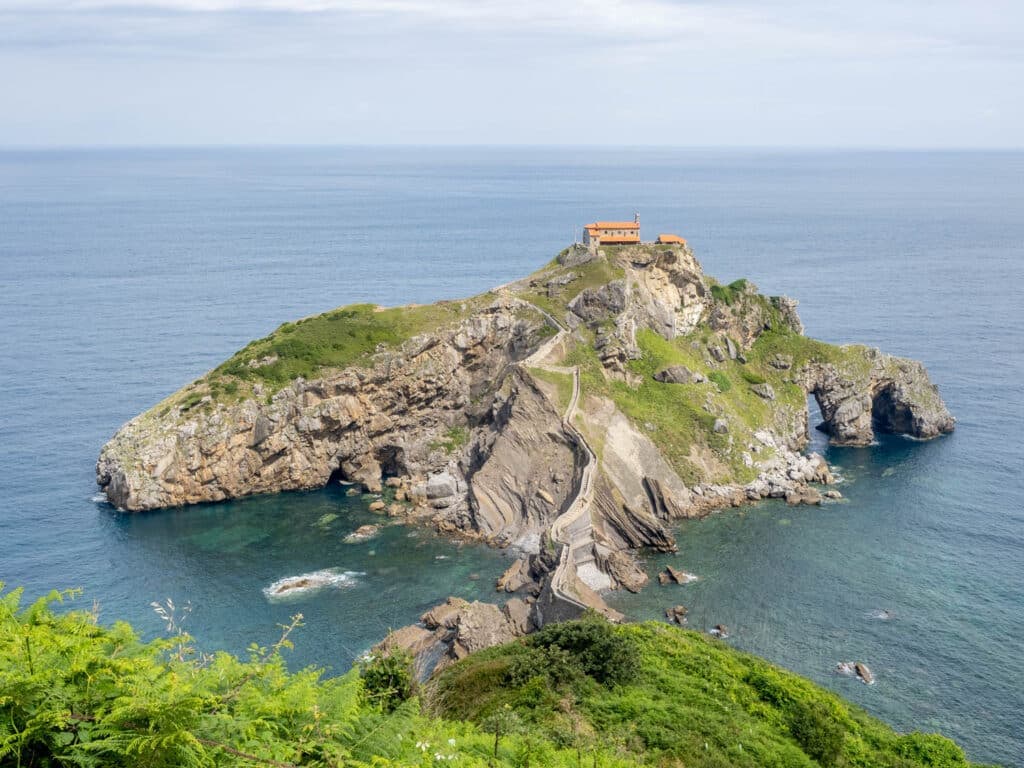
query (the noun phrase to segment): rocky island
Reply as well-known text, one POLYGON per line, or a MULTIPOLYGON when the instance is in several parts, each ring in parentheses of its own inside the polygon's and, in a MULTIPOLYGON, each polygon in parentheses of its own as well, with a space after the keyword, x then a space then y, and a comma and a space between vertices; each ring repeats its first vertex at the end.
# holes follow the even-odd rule
POLYGON ((614 617, 599 595, 606 589, 640 589, 646 580, 631 551, 641 547, 673 551, 672 521, 769 497, 814 504, 834 478, 822 456, 803 453, 809 438, 807 396, 814 395, 823 416, 821 428, 835 445, 868 445, 880 431, 927 439, 952 431, 955 422, 921 364, 860 345, 835 346, 806 337, 793 299, 764 296, 747 280, 722 285, 706 275, 688 245, 571 246, 533 275, 470 299, 404 307, 351 306, 284 325, 122 427, 100 453, 96 479, 114 506, 135 511, 316 487, 336 480, 393 494, 386 513, 429 521, 443 531, 513 548, 519 557, 498 584, 515 595, 504 608, 448 601, 396 641, 420 651, 441 644, 451 658, 592 608, 614 617), (485 640, 469 629, 486 626, 485 640))

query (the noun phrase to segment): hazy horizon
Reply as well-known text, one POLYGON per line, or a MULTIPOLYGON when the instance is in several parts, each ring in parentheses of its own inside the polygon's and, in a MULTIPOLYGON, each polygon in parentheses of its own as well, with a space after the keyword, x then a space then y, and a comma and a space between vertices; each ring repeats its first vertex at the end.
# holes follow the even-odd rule
POLYGON ((480 0, 51 0, 0 0, 0 148, 118 146, 525 146, 816 149, 1018 149, 1024 142, 1024 102, 1017 95, 1024 78, 1024 8, 1008 0, 869 2, 824 7, 806 0, 698 2, 691 0, 523 0, 514 4, 480 0))

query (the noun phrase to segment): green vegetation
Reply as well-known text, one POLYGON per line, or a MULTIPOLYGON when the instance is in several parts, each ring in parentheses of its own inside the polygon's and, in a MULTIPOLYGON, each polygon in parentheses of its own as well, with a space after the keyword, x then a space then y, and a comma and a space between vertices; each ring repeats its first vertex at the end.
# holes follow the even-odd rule
POLYGON ((275 768, 389 766, 602 766, 852 766, 956 768, 967 764, 959 747, 938 735, 901 735, 808 681, 700 635, 656 624, 615 627, 596 616, 547 628, 523 640, 474 654, 441 673, 420 693, 414 684, 409 656, 369 657, 341 677, 326 678, 314 667, 289 674, 282 655, 301 626, 301 615, 282 628, 280 640, 269 648, 252 647, 247 662, 225 653, 201 654, 181 628, 180 608, 169 602, 157 608, 173 637, 144 643, 125 622, 102 628, 92 612, 55 613, 50 607, 76 596, 73 592, 55 593, 23 609, 19 590, 4 593, 0 583, 0 764, 33 768, 87 767, 271 766, 275 768))
MULTIPOLYGON (((259 384, 266 390, 265 399, 269 403, 273 394, 297 378, 314 378, 325 370, 370 365, 374 354, 386 348, 394 348, 416 335, 435 330, 462 319, 485 304, 492 294, 485 294, 462 301, 444 301, 433 304, 384 308, 369 304, 351 305, 294 322, 286 322, 268 336, 252 342, 208 374, 160 405, 164 416, 173 405, 186 412, 198 406, 210 408, 213 402, 236 402, 251 394, 253 385, 259 384)), ((543 329, 541 335, 555 332, 543 329)))
POLYGON ((713 371, 708 374, 708 378, 717 386, 719 392, 726 393, 732 388, 732 382, 726 374, 720 371, 713 371))
POLYGON ((447 454, 452 454, 458 451, 465 446, 469 439, 470 434, 468 428, 464 426, 453 426, 446 431, 443 438, 431 443, 431 448, 444 450, 447 454))
POLYGON ((531 276, 528 290, 520 292, 522 298, 534 304, 557 318, 564 316, 568 305, 583 290, 602 286, 612 281, 623 278, 625 273, 623 268, 606 259, 598 259, 578 266, 570 267, 563 267, 555 263, 531 276), (570 274, 574 276, 572 280, 556 290, 554 298, 548 295, 547 283, 570 274))
MULTIPOLYGON (((225 653, 205 656, 180 629, 173 604, 161 608, 174 637, 145 643, 124 622, 102 628, 90 612, 54 613, 50 605, 75 597, 73 592, 54 593, 26 608, 20 608, 20 589, 5 593, 0 583, 0 765, 27 768, 189 768, 230 766, 236 768, 315 766, 325 768, 460 765, 477 767, 539 765, 568 768, 578 766, 576 750, 541 739, 532 731, 520 732, 513 716, 493 721, 488 729, 424 715, 415 696, 407 657, 368 660, 341 677, 327 678, 315 667, 289 674, 281 654, 291 646, 291 635, 301 627, 301 617, 295 617, 272 648, 252 647, 247 662, 225 653), (500 732, 496 749, 495 723, 500 732)), ((594 754, 605 768, 631 764, 608 750, 594 754)))
POLYGON ((262 381, 273 387, 280 387, 299 377, 312 378, 323 368, 337 368, 368 363, 370 356, 380 348, 396 346, 416 334, 433 330, 465 316, 469 302, 440 302, 432 305, 383 308, 368 304, 352 305, 294 322, 285 323, 268 337, 252 342, 214 371, 214 376, 228 376, 247 381, 262 381))
POLYGON ((716 282, 711 281, 711 293, 715 300, 730 306, 737 301, 739 294, 743 293, 748 288, 748 281, 745 279, 738 279, 725 286, 721 285, 716 282))
POLYGON ((531 368, 530 372, 534 377, 550 384, 554 385, 557 399, 557 405, 561 413, 564 412, 572 398, 573 384, 573 378, 571 374, 567 374, 555 372, 539 368, 531 368))
POLYGON ((654 623, 614 627, 593 616, 572 624, 556 626, 547 639, 540 634, 520 642, 479 652, 439 674, 426 693, 432 710, 443 716, 485 723, 497 715, 514 716, 519 728, 551 743, 601 745, 643 765, 730 768, 774 766, 859 766, 875 768, 952 767, 968 765, 960 748, 941 736, 918 734, 900 735, 864 712, 806 680, 700 634, 654 623), (603 678, 587 665, 592 650, 601 647, 599 656, 619 659, 620 673, 603 678))

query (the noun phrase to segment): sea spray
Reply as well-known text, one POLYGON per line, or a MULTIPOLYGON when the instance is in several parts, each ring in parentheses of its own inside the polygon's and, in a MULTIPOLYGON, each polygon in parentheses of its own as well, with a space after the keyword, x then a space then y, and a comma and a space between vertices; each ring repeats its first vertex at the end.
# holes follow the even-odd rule
POLYGON ((362 572, 345 571, 335 568, 329 568, 295 576, 281 578, 262 590, 268 600, 277 601, 298 597, 305 594, 319 591, 325 588, 343 588, 353 586, 357 578, 366 574, 362 572))

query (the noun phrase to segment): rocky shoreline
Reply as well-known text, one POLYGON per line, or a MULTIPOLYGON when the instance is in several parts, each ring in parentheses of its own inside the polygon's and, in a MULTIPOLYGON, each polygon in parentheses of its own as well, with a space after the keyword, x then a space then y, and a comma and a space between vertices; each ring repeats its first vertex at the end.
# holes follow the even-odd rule
MULTIPOLYGON (((443 318, 424 331, 404 318, 422 310, 387 315, 408 338, 376 328, 377 314, 364 315, 372 331, 392 338, 346 366, 322 365, 314 374, 281 381, 272 378, 304 330, 302 323, 251 345, 225 365, 123 426, 99 454, 96 479, 112 505, 134 511, 321 486, 334 479, 374 493, 390 485, 395 500, 376 511, 430 522, 442 531, 516 549, 521 554, 496 585, 511 598, 504 608, 448 601, 385 642, 410 647, 431 666, 592 607, 612 615, 599 594, 606 589, 641 589, 647 579, 631 552, 641 547, 673 551, 672 521, 773 497, 795 504, 820 504, 834 478, 822 456, 802 453, 808 442, 807 396, 815 396, 833 444, 869 445, 877 430, 928 439, 953 430, 954 422, 921 364, 864 347, 833 347, 804 337, 794 300, 764 296, 743 280, 723 287, 705 275, 688 247, 681 245, 592 250, 570 247, 539 273, 465 302, 437 306, 443 318)), ((336 313, 303 321, 312 333, 333 332, 336 313)))

